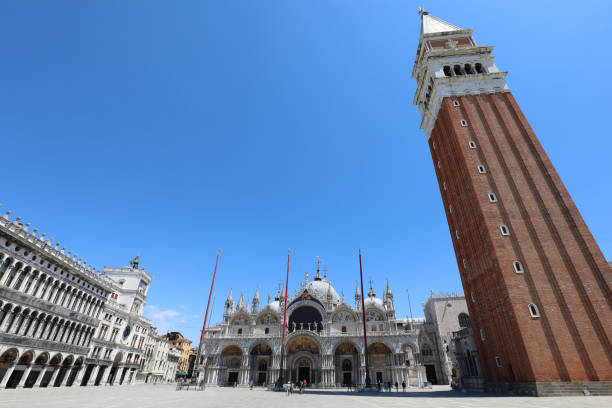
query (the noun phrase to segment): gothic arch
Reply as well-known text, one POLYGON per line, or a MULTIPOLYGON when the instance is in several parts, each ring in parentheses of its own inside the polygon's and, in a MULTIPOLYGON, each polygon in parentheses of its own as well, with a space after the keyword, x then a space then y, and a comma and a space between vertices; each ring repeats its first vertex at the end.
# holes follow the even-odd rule
POLYGON ((240 312, 233 316, 231 321, 231 325, 249 325, 251 322, 251 318, 248 314, 241 312, 240 312))
POLYGON ((322 354, 322 346, 317 337, 309 332, 298 332, 298 334, 294 334, 288 338, 287 345, 286 349, 288 354, 293 353, 298 353, 302 351, 306 351, 312 354, 322 354))
POLYGON ((332 322, 348 321, 352 321, 354 322, 358 320, 357 313, 346 304, 342 303, 333 311, 331 319, 332 319, 332 322), (347 320, 343 318, 345 316, 350 316, 351 320, 347 320))
POLYGON ((364 348, 357 345, 352 341, 348 339, 341 339, 333 348, 333 354, 335 355, 340 353, 337 352, 341 351, 345 351, 340 349, 342 345, 344 347, 346 345, 352 346, 353 349, 354 347, 354 352, 358 353, 358 354, 362 352, 362 348, 364 348))
POLYGON ((17 364, 21 364, 26 365, 31 363, 34 359, 35 352, 33 350, 29 350, 23 353, 22 353, 19 359, 17 364))
POLYGON ((16 348, 10 348, 2 353, 0 356, 0 365, 4 364, 8 364, 9 365, 18 360, 19 354, 19 350, 16 348))
POLYGON ((264 309, 257 315, 256 320, 256 324, 269 325, 277 325, 281 324, 280 320, 280 316, 279 316, 274 312, 272 310, 268 310, 264 309))

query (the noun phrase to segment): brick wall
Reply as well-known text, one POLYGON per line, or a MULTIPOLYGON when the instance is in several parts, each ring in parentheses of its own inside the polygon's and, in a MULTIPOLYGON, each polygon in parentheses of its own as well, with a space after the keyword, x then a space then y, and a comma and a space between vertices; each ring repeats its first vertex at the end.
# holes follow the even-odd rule
POLYGON ((571 381, 612 381, 612 272, 570 196, 511 94, 504 92, 444 99, 429 141, 465 293, 486 380, 494 382, 571 381), (527 307, 530 302, 538 306, 541 317, 532 318, 527 307), (513 261, 520 261, 524 268, 524 274, 516 274, 513 261), (510 229, 510 236, 503 236, 499 229, 503 223, 510 229), (498 202, 490 203, 488 193, 496 194, 498 202), (486 174, 479 174, 478 165, 485 166, 486 174), (471 140, 477 144, 475 150, 468 145, 471 140), (469 126, 462 126, 460 120, 466 120, 469 126), (496 355, 502 365, 496 366, 496 355), (459 101, 460 106, 454 106, 453 100, 459 101), (484 341, 479 337, 482 329, 484 341))

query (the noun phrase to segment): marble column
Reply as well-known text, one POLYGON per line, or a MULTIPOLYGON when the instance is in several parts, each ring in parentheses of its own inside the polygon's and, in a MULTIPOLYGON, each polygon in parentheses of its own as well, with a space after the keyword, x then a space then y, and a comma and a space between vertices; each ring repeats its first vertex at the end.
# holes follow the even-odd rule
POLYGON ((37 378, 33 387, 36 388, 40 387, 40 385, 46 372, 47 365, 42 365, 40 368, 40 370, 37 378))
POLYGON ((0 389, 1 389, 5 388, 7 383, 13 372, 16 366, 14 363, 12 366, 7 369, 4 376, 0 382, 0 389))
POLYGON ((107 366, 100 383, 101 386, 105 386, 108 385, 107 382, 109 377, 112 370, 112 368, 111 366, 107 366))
POLYGON ((68 366, 64 376, 60 384, 62 387, 66 386, 71 374, 73 367, 74 366, 68 366))
POLYGON ((99 365, 95 365, 88 380, 87 384, 88 386, 92 386, 96 384, 95 383, 100 367, 99 365))
POLYGON ((34 365, 28 365, 21 378, 17 386, 17 388, 23 388, 25 384, 26 380, 30 373, 33 366, 34 365))
POLYGON ((57 376, 61 370, 61 366, 57 366, 53 372, 53 373, 47 387, 54 387, 54 384, 57 376))
POLYGON ((80 386, 83 378, 86 371, 87 367, 86 365, 82 365, 78 372, 72 385, 75 386, 80 386))

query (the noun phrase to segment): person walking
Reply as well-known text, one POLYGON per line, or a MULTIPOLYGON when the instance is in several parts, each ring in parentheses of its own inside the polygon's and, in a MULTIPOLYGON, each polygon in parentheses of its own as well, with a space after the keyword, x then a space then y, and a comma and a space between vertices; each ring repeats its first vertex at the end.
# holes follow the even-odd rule
POLYGON ((398 391, 398 383, 396 380, 394 384, 395 385, 396 391, 397 393, 398 391))
POLYGON ((402 382, 403 393, 404 392, 406 392, 406 383, 404 379, 402 382))

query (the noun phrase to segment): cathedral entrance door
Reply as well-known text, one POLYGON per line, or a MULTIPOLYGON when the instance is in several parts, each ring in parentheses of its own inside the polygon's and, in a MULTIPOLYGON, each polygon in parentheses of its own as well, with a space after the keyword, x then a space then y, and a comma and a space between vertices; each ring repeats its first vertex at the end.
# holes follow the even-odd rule
POLYGON ((346 385, 351 385, 352 383, 352 377, 350 372, 347 372, 343 373, 343 384, 346 385))
POLYGON ((259 372, 258 375, 258 384, 264 384, 266 381, 266 373, 264 372, 259 372))
POLYGON ((301 381, 306 380, 309 385, 311 383, 310 378, 310 367, 299 367, 298 370, 298 381, 301 381))
POLYGON ((238 372, 232 371, 234 372, 229 372, 228 379, 228 383, 231 385, 238 382, 238 372))

